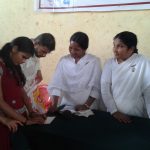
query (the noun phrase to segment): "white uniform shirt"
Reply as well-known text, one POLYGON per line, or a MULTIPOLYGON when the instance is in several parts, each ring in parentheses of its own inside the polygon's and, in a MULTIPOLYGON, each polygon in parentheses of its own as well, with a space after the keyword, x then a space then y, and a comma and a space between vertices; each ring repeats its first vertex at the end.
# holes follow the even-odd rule
POLYGON ((38 70, 40 70, 40 67, 39 58, 35 56, 34 57, 30 57, 25 63, 21 64, 21 67, 24 74, 26 78, 26 83, 24 87, 24 88, 27 93, 28 94, 32 88, 36 85, 36 81, 35 80, 37 73, 38 70))
POLYGON ((117 63, 116 59, 110 59, 105 65, 102 73, 101 82, 101 91, 103 99, 108 111, 111 113, 118 111, 129 115, 145 117, 147 116, 147 112, 150 116, 150 78, 149 80, 150 74, 150 62, 148 59, 141 55, 137 54, 133 54, 132 56, 125 61, 120 64, 117 63), (146 113, 146 109, 147 107, 147 111, 146 113))
POLYGON ((86 102, 89 96, 96 98, 95 102, 92 107, 93 108, 99 108, 100 94, 100 85, 101 69, 100 62, 99 58, 95 57, 94 55, 86 54, 83 58, 82 57, 76 65, 75 61, 74 58, 73 58, 69 55, 67 55, 61 58, 60 61, 57 66, 52 82, 50 82, 48 89, 50 95, 54 95, 62 97, 61 98, 61 100, 60 105, 64 104, 68 106, 69 108, 74 110, 75 105, 83 104, 86 102))

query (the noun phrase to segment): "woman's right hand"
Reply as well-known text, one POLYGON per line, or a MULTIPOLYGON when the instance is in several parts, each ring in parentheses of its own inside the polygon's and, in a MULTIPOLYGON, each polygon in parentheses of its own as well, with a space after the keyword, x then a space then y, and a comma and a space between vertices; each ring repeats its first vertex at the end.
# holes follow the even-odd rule
POLYGON ((31 117, 33 118, 28 118, 26 122, 26 125, 39 124, 44 124, 46 118, 40 117, 31 117))
POLYGON ((53 104, 54 105, 50 106, 48 112, 53 113, 56 111, 57 111, 57 105, 53 104))
POLYGON ((112 114, 112 116, 120 122, 123 123, 128 124, 126 123, 131 123, 132 122, 130 118, 131 117, 129 117, 126 115, 118 111, 112 114))

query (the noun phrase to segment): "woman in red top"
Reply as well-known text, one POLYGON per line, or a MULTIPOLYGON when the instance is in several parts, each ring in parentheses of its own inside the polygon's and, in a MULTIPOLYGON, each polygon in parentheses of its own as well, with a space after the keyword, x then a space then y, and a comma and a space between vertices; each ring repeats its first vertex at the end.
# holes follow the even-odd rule
MULTIPOLYGON (((29 124, 40 123, 44 121, 41 118, 37 117, 28 117, 27 108, 25 104, 27 104, 26 100, 24 99, 22 91, 23 87, 25 84, 26 80, 24 74, 23 74, 21 69, 20 64, 24 63, 27 59, 34 55, 34 46, 32 42, 29 38, 25 37, 18 37, 11 42, 4 45, 1 50, 0 53, 0 115, 18 121, 20 121, 16 123, 25 124, 29 124)), ((0 138, 0 142, 2 147, 9 144, 9 135, 10 134, 9 129, 0 123, 0 133, 1 131, 0 138), (2 138, 4 136, 7 138, 2 138)), ((3 150, 7 150, 10 148, 8 147, 4 147, 3 150)), ((31 110, 28 111, 31 112, 31 110)))

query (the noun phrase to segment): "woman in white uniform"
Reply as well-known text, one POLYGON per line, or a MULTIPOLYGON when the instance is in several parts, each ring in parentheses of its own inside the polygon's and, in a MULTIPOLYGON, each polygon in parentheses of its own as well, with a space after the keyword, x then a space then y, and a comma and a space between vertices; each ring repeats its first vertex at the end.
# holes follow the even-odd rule
POLYGON ((60 101, 60 105, 65 105, 65 110, 71 110, 75 111, 84 110, 91 108, 97 109, 99 108, 100 94, 100 79, 101 73, 100 60, 96 56, 89 54, 86 53, 87 47, 88 49, 89 40, 88 36, 85 33, 81 32, 76 32, 71 36, 70 41, 69 50, 70 54, 63 56, 60 60, 58 64, 52 81, 49 85, 48 89, 49 93, 53 96, 53 107, 50 108, 50 111, 55 111, 57 107, 59 99, 60 101))
POLYGON ((104 102, 107 108, 107 111, 111 113, 113 117, 114 117, 119 121, 125 123, 129 123, 131 122, 130 115, 133 116, 146 117, 150 116, 150 79, 149 81, 150 73, 150 60, 142 55, 138 54, 137 45, 137 38, 135 34, 131 32, 125 31, 116 35, 114 38, 113 44, 114 44, 113 50, 114 54, 114 58, 108 60, 104 67, 102 74, 101 81, 101 91, 104 102))

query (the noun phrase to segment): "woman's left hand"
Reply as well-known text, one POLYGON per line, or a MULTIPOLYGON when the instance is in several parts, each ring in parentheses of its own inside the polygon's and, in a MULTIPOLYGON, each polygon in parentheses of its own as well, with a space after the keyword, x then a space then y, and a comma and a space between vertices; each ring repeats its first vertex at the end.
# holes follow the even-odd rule
POLYGON ((75 108, 76 111, 80 111, 89 109, 89 107, 88 109, 86 105, 76 105, 75 108))
POLYGON ((10 131, 15 132, 17 131, 18 127, 18 125, 24 126, 23 125, 20 121, 9 119, 11 118, 5 118, 4 124, 8 127, 10 131))
POLYGON ((112 116, 120 122, 123 123, 127 123, 125 124, 130 123, 132 122, 132 121, 128 115, 127 117, 127 115, 122 113, 118 111, 112 114, 112 116))
POLYGON ((44 114, 40 114, 35 112, 31 112, 33 113, 30 113, 29 117, 30 119, 35 121, 41 124, 44 123, 45 119, 46 119, 46 115, 44 114))
POLYGON ((46 119, 46 114, 40 114, 37 112, 32 112, 28 115, 32 118, 37 117, 41 117, 45 119, 46 119))

